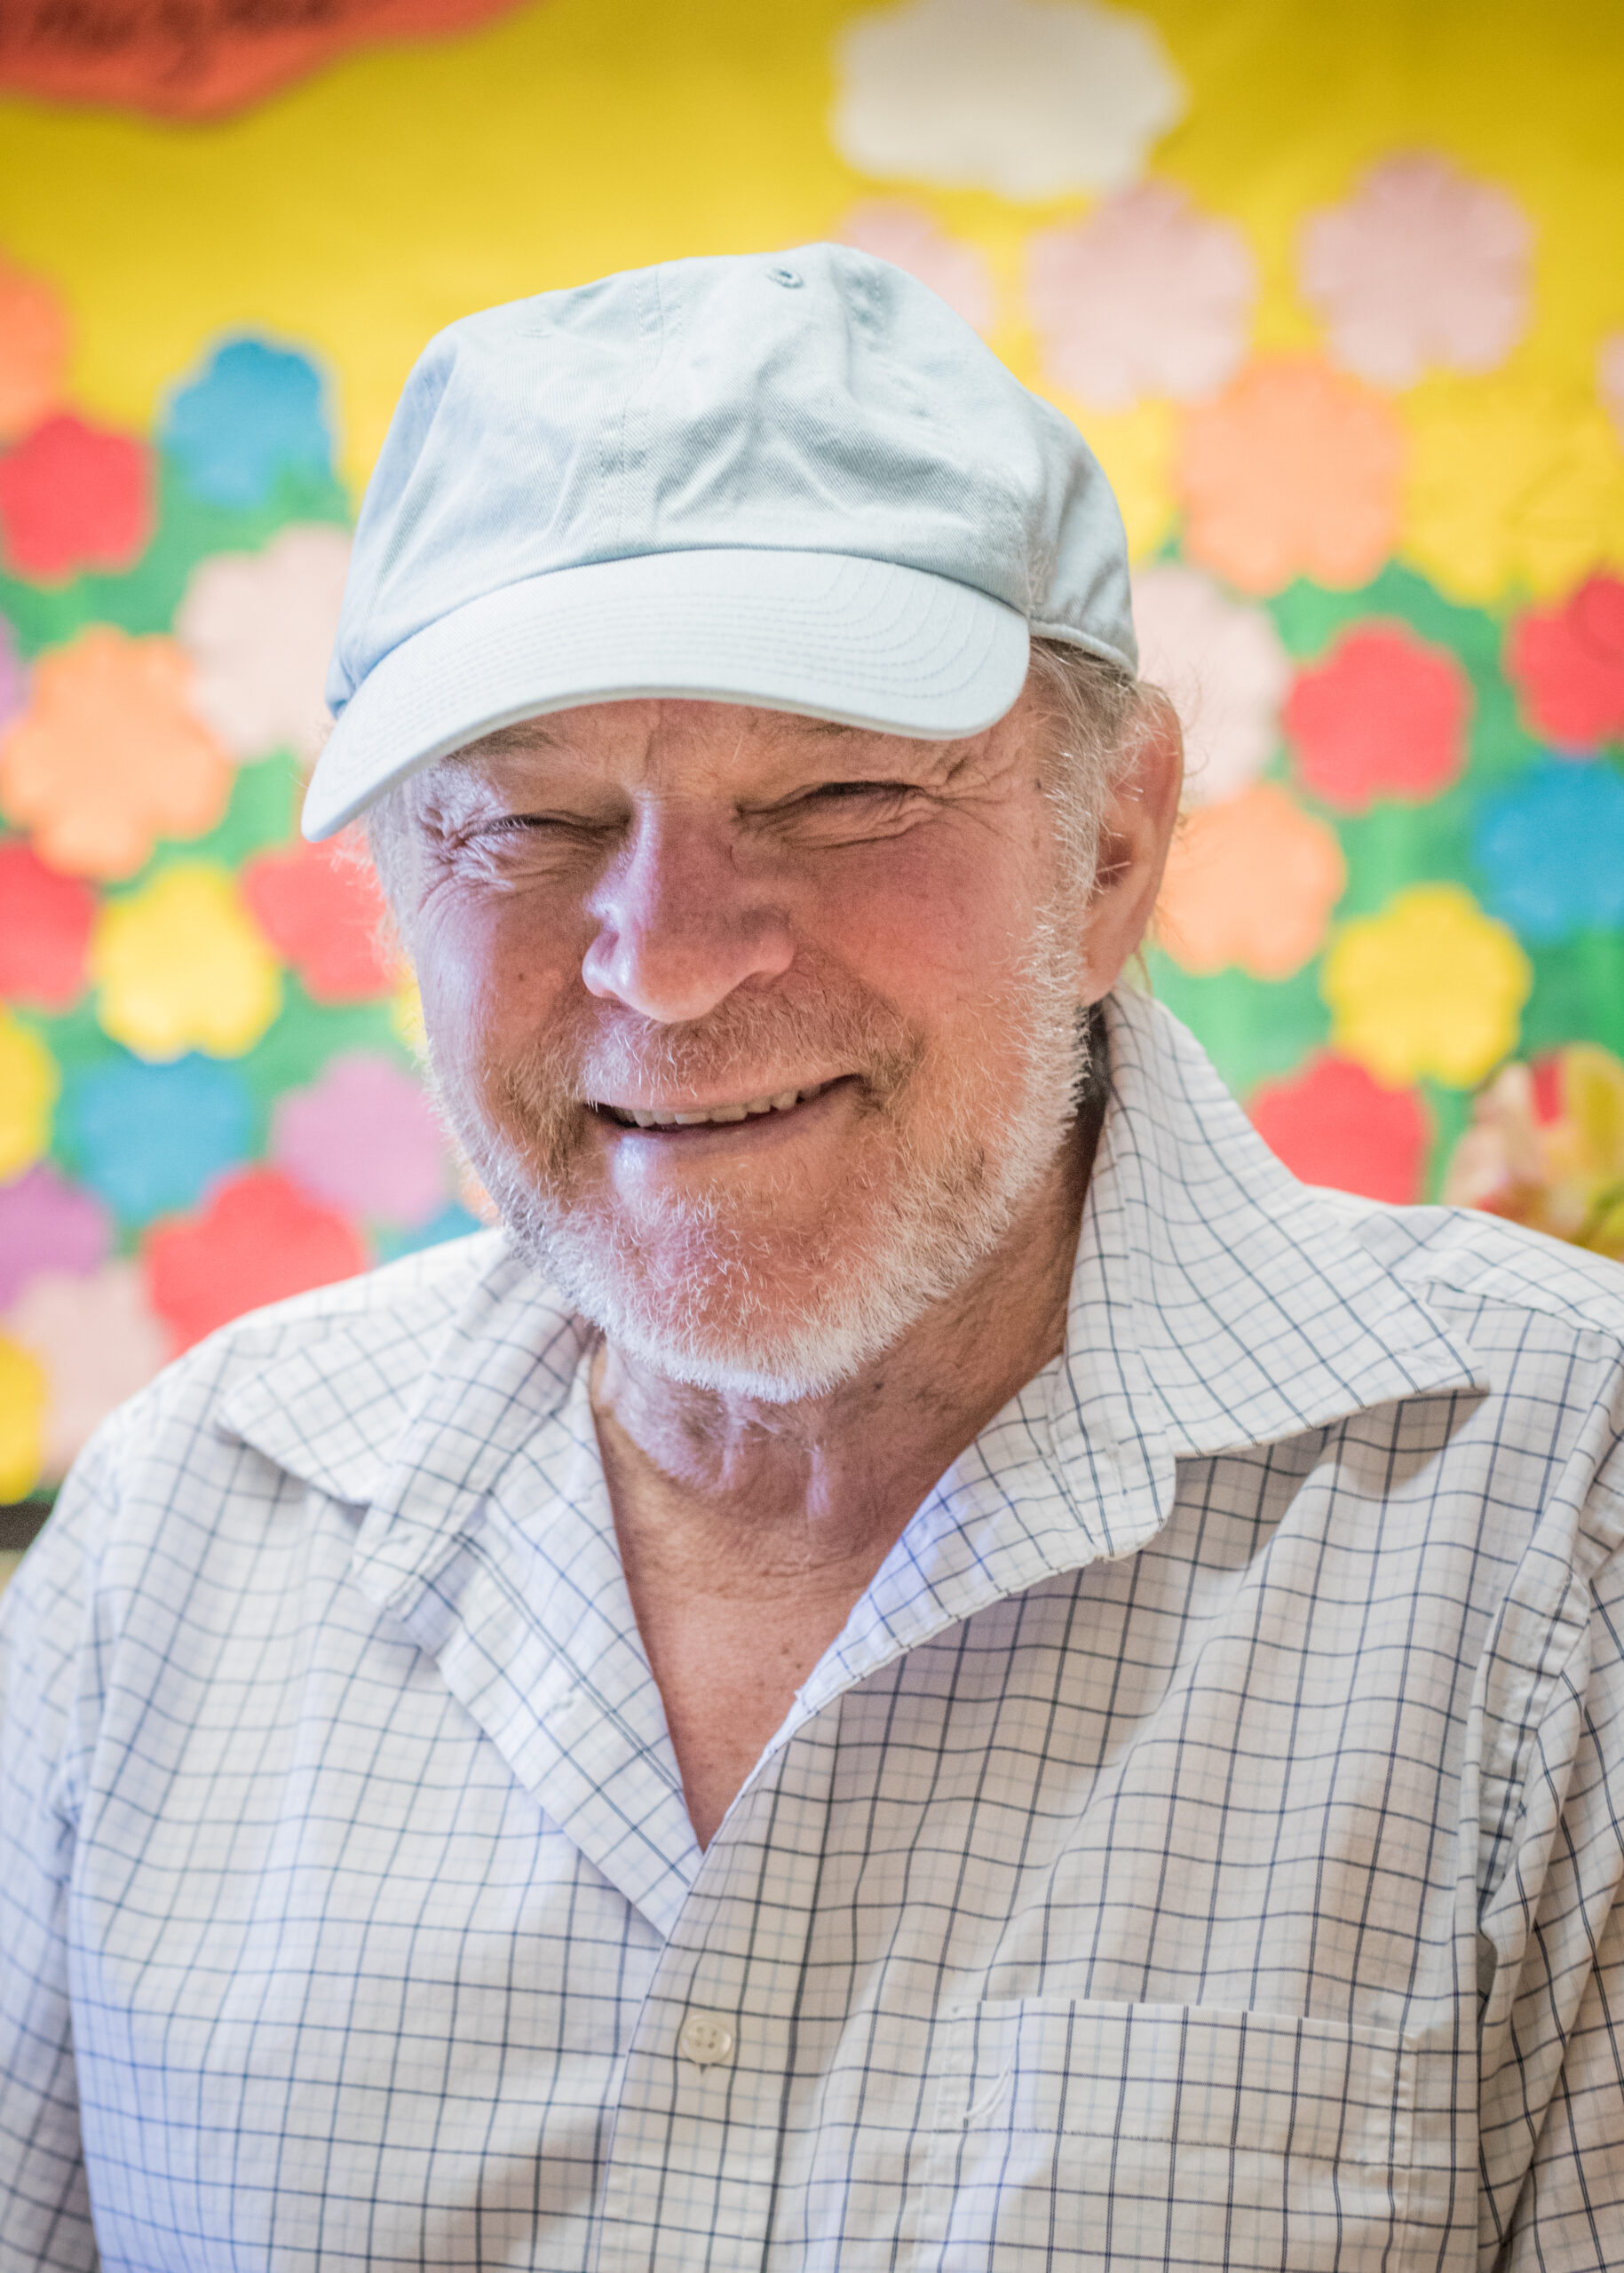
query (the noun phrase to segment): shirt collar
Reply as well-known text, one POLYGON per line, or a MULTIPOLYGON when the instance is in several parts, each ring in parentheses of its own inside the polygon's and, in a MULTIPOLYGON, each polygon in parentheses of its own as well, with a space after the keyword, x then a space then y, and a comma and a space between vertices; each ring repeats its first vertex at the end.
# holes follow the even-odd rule
POLYGON ((1487 1387, 1475 1358, 1381 1257, 1387 1210, 1300 1183, 1264 1144, 1192 1036, 1161 1004, 1123 989, 1105 1004, 1112 1093, 1090 1184, 1051 1411, 1056 1460, 1063 1476, 1088 1449, 1107 1456, 1121 1478, 1126 1505, 1100 1513, 1099 1551, 1114 1556, 1134 1551, 1165 1517, 1166 1485, 1173 1461, 1272 1443, 1402 1397, 1487 1387))

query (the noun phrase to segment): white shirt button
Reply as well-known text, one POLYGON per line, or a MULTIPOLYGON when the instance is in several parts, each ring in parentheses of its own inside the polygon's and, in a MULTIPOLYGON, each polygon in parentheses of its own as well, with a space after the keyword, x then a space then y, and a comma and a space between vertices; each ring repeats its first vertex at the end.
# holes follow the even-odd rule
POLYGON ((685 2016, 677 2041, 681 2055, 700 2067, 725 2063, 731 2059, 736 2044, 733 2024, 719 2015, 693 2009, 685 2016))

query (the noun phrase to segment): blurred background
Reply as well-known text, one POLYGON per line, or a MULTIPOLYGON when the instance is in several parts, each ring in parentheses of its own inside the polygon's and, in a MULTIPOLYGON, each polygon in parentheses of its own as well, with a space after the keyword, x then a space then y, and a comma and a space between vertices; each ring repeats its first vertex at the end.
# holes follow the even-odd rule
POLYGON ((802 0, 13 0, 0 27, 0 1493, 1 1572, 90 1429, 174 1354, 241 1311, 468 1229, 475 1219, 416 1078, 411 978, 378 947, 366 871, 295 832, 353 512, 401 382, 431 334, 469 309, 669 257, 844 238, 915 271, 1086 432, 1120 492, 1146 666, 1184 709, 1193 756, 1189 805, 1147 962, 1153 988, 1199 1034, 1271 1144, 1304 1176, 1396 1201, 1458 1197, 1624 1255, 1624 12, 1594 0, 1367 0, 1355 11, 1294 1, 802 0))

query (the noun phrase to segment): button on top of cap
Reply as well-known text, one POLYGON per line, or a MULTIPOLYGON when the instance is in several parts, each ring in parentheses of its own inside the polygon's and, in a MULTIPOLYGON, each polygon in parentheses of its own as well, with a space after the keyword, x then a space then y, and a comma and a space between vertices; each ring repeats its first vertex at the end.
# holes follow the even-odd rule
POLYGON ((804 281, 798 273, 790 267, 780 265, 769 269, 766 273, 769 280, 787 289, 799 289, 804 281))
POLYGON ((677 2039, 678 2049, 682 2055, 700 2067, 724 2063, 731 2058, 735 2042, 733 2026, 722 2016, 694 2009, 685 2016, 677 2039))

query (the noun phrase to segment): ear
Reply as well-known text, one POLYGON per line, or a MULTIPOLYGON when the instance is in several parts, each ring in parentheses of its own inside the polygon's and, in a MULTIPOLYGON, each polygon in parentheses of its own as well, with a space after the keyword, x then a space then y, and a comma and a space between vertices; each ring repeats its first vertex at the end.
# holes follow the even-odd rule
POLYGON ((1178 811, 1184 768, 1182 732, 1171 703, 1158 695, 1147 706, 1137 761, 1102 811, 1097 880, 1085 922, 1086 1002, 1097 1002, 1112 989, 1150 924, 1178 811))

